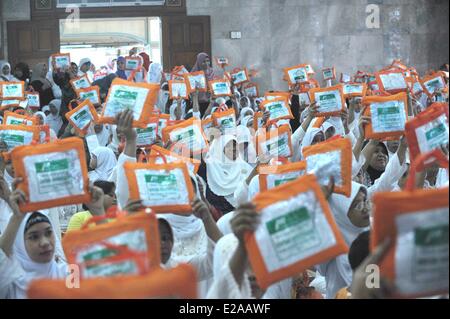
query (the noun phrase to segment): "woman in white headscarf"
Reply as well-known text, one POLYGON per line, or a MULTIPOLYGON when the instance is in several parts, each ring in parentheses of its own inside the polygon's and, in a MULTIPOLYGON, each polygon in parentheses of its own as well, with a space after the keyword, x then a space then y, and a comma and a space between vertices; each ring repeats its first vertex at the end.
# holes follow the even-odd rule
POLYGON ((63 125, 63 121, 60 114, 61 102, 61 100, 57 99, 53 99, 49 104, 50 112, 51 113, 47 115, 46 119, 46 123, 58 136, 58 134, 60 130, 63 125))
MULTIPOLYGON (((32 115, 38 119, 38 125, 44 125, 48 122, 46 122, 47 117, 44 112, 40 111, 37 112, 32 115)), ((57 136, 53 129, 49 128, 50 138, 50 142, 55 141, 57 138, 57 136)), ((40 139, 41 143, 44 143, 45 141, 46 135, 45 137, 45 132, 41 131, 40 134, 40 139)))
MULTIPOLYGON (((350 246, 359 234, 367 230, 370 225, 370 203, 368 199, 368 193, 366 187, 356 182, 352 182, 352 189, 350 197, 337 194, 333 194, 329 200, 330 207, 335 218, 337 224, 342 234, 347 245, 350 246)), ((334 298, 336 294, 341 288, 350 287, 352 279, 352 269, 348 260, 348 255, 344 254, 339 256, 332 260, 324 264, 318 265, 319 272, 325 277, 327 285, 327 298, 334 298)))
POLYGON ((242 125, 238 125, 236 131, 236 135, 238 147, 239 155, 242 159, 253 167, 256 165, 257 158, 256 149, 254 144, 254 140, 248 127, 242 125))
POLYGON ((54 96, 52 88, 52 84, 47 78, 48 66, 44 63, 38 63, 33 67, 32 74, 30 81, 31 86, 33 87, 35 91, 39 93, 40 106, 48 105, 55 97, 54 96))
POLYGON ((240 112, 240 116, 239 123, 242 124, 244 118, 248 116, 253 116, 254 114, 254 112, 252 108, 248 107, 243 107, 240 112))
POLYGON ((248 115, 244 117, 240 120, 240 125, 241 125, 248 128, 252 128, 253 126, 253 117, 252 115, 248 115))
POLYGON ((301 141, 300 148, 295 148, 294 146, 294 150, 293 161, 299 161, 303 159, 303 149, 307 147, 324 141, 324 134, 322 130, 319 128, 311 127, 309 128, 308 128, 302 140, 301 141))
POLYGON ((14 77, 11 73, 11 68, 10 64, 6 61, 1 61, 0 64, 0 81, 5 81, 10 82, 19 81, 18 79, 14 77))
POLYGON ((95 124, 94 127, 94 131, 97 137, 98 142, 100 146, 107 146, 110 142, 112 136, 111 127, 109 124, 95 124))
POLYGON ((148 83, 153 83, 160 84, 161 82, 163 69, 160 63, 151 63, 147 75, 147 79, 148 83))
POLYGON ((252 170, 252 167, 238 156, 237 143, 236 137, 229 135, 224 135, 213 141, 210 150, 205 159, 207 171, 207 182, 210 190, 218 197, 224 198, 232 207, 236 207, 237 204, 235 200, 234 193, 240 183, 248 177, 252 170))
POLYGON ((117 164, 117 160, 115 154, 110 148, 106 147, 97 147, 92 153, 91 161, 89 166, 94 170, 89 172, 89 178, 92 183, 98 180, 108 181, 113 171, 117 164))
POLYGON ((27 298, 27 290, 29 285, 33 280, 41 278, 62 279, 68 275, 68 268, 65 262, 55 260, 55 249, 57 242, 55 231, 50 218, 44 213, 36 212, 24 215, 17 210, 10 220, 6 231, 0 239, 0 298, 23 299, 27 298))
POLYGON ((170 119, 173 120, 180 120, 184 118, 186 114, 186 103, 183 99, 181 102, 181 106, 180 110, 177 110, 178 106, 178 102, 175 100, 174 99, 169 109, 170 119))

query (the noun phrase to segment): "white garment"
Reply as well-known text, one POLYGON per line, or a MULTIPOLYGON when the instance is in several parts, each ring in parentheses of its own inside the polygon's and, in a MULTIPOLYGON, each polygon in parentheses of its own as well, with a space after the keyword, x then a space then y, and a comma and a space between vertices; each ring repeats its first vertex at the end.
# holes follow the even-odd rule
POLYGON ((116 188, 116 193, 117 201, 119 208, 123 209, 126 205, 128 201, 129 197, 129 191, 128 182, 123 165, 127 162, 136 163, 136 158, 128 156, 123 153, 121 153, 118 159, 117 167, 113 171, 111 175, 110 181, 115 182, 116 188))
POLYGON ((96 133, 97 138, 100 146, 107 146, 109 142, 111 134, 111 129, 109 125, 108 124, 104 124, 102 129, 100 133, 96 133))
POLYGON ((214 251, 214 267, 213 265, 214 282, 207 296, 208 299, 253 299, 250 282, 245 274, 243 277, 243 281, 240 288, 235 280, 230 268, 230 261, 238 245, 238 240, 235 235, 231 233, 222 237, 216 244, 216 247, 214 251))
POLYGON ((436 188, 443 188, 448 186, 449 184, 449 177, 448 170, 443 168, 440 168, 437 175, 436 180, 436 188))
MULTIPOLYGON (((0 291, 0 296, 13 299, 22 299, 26 298, 26 292, 29 285, 32 280, 40 278, 49 278, 56 279, 65 278, 68 273, 67 264, 63 263, 58 263, 53 259, 48 263, 43 264, 32 261, 28 255, 25 246, 24 236, 26 223, 32 214, 28 213, 25 217, 19 227, 13 247, 13 254, 7 264, 11 262, 23 270, 23 272, 13 273, 14 281, 10 282, 4 289, 4 291, 0 291)), ((3 274, 3 269, 0 268, 0 274, 3 274)), ((0 282, 4 281, 3 278, 0 282)))
POLYGON ((302 140, 301 147, 300 146, 301 157, 303 160, 303 149, 311 145, 316 135, 320 133, 323 133, 321 129, 310 126, 307 130, 302 140))
POLYGON ((239 157, 234 161, 225 156, 224 151, 226 145, 231 141, 237 141, 235 137, 231 135, 224 135, 214 140, 208 153, 205 159, 206 164, 208 185, 212 192, 218 196, 223 196, 229 203, 235 207, 237 206, 234 196, 234 192, 241 182, 246 179, 252 170, 252 167, 239 157))
POLYGON ((244 118, 248 116, 254 116, 254 112, 252 108, 248 107, 245 107, 241 109, 240 114, 239 123, 242 124, 244 118))
POLYGON ((108 181, 113 171, 117 164, 117 160, 115 155, 113 151, 109 148, 105 147, 98 147, 91 153, 96 156, 97 160, 97 165, 95 170, 89 172, 89 178, 91 182, 94 182, 100 180, 104 181, 108 181))
POLYGON ((224 236, 232 233, 231 224, 231 219, 235 216, 236 212, 234 211, 232 211, 222 216, 217 222, 217 226, 223 235, 224 236))
POLYGON ((0 81, 2 81, 6 80, 10 82, 20 81, 18 79, 14 77, 11 73, 11 67, 10 63, 9 63, 5 61, 1 61, 0 64, 0 81), (3 74, 3 67, 5 66, 9 66, 9 73, 7 74, 3 74))
POLYGON ((257 159, 257 155, 253 137, 249 129, 246 126, 240 125, 236 127, 236 136, 237 142, 239 146, 238 148, 240 156, 244 160, 253 167, 256 165, 257 159), (248 143, 247 152, 244 151, 242 144, 248 143))
POLYGON ((186 102, 183 100, 181 104, 181 117, 178 119, 175 113, 177 106, 177 101, 174 100, 171 106, 170 107, 169 114, 170 112, 170 120, 176 120, 184 119, 186 114, 186 102))
POLYGON ((63 124, 63 121, 59 113, 60 112, 61 104, 61 100, 55 99, 49 103, 50 106, 50 104, 56 107, 57 111, 57 112, 56 116, 51 113, 47 116, 45 120, 45 124, 49 125, 49 126, 57 135, 63 124))
POLYGON ((158 217, 168 221, 172 229, 174 237, 174 244, 171 256, 166 266, 173 267, 178 264, 183 263, 191 264, 196 269, 198 284, 203 287, 199 293, 202 298, 206 297, 207 291, 212 283, 213 255, 215 244, 207 235, 202 221, 193 215, 186 216, 171 214, 162 214, 158 217))
POLYGON ((301 155, 300 151, 302 147, 300 147, 306 133, 303 129, 302 126, 299 126, 296 131, 292 134, 291 139, 292 146, 293 150, 293 153, 292 162, 295 162, 300 161, 301 155))
POLYGON ((376 192, 392 191, 397 184, 400 179, 408 169, 408 165, 404 162, 402 166, 396 153, 392 158, 390 158, 388 163, 386 166, 385 170, 381 176, 376 180, 375 180, 374 184, 367 189, 369 197, 370 199, 376 192))
POLYGON ((163 68, 162 68, 161 64, 157 63, 151 63, 147 75, 147 82, 149 83, 153 83, 160 84, 161 81, 163 68))
MULTIPOLYGON (((352 181, 352 189, 350 198, 339 194, 333 194, 329 200, 329 204, 335 220, 344 239, 349 247, 359 234, 367 230, 367 228, 358 227, 353 224, 348 217, 348 214, 350 207, 360 190, 366 190, 365 186, 362 185, 352 181)), ((348 254, 343 254, 326 263, 322 264, 318 266, 320 273, 326 278, 327 288, 326 298, 334 298, 336 294, 342 287, 350 287, 353 273, 348 258, 348 254)))

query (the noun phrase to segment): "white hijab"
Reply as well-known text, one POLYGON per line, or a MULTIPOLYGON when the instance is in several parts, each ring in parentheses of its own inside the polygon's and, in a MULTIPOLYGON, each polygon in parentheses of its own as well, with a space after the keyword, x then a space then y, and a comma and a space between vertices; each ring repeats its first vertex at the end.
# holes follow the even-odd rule
POLYGON ((229 135, 224 135, 214 140, 208 153, 205 159, 207 171, 207 181, 210 188, 213 193, 219 196, 224 196, 229 203, 234 206, 237 204, 234 198, 234 192, 243 180, 245 180, 252 171, 252 167, 239 157, 234 161, 225 156, 224 151, 225 147, 229 142, 234 140, 237 143, 236 137, 229 135))
MULTIPOLYGON (((172 214, 159 214, 158 217, 168 221, 172 229, 174 237, 174 244, 170 260, 177 262, 187 262, 196 257, 206 254, 207 250, 208 238, 202 221, 193 215, 184 216, 172 214)), ((170 265, 170 262, 166 263, 170 265)))
POLYGON ((97 166, 94 170, 89 172, 89 178, 92 183, 98 180, 108 181, 113 171, 117 164, 117 160, 115 154, 110 148, 106 147, 98 147, 92 152, 97 158, 97 166))
POLYGON ((246 162, 252 166, 256 165, 257 157, 257 155, 255 147, 253 138, 250 131, 247 127, 243 125, 238 125, 236 131, 236 136, 238 145, 245 143, 248 143, 247 154, 247 158, 245 158, 245 153, 241 149, 239 146, 239 153, 240 157, 246 161, 246 162))
POLYGON ((300 154, 295 154, 294 152, 294 160, 301 160, 303 157, 303 149, 306 147, 310 146, 313 141, 315 136, 323 131, 319 128, 311 127, 309 127, 304 136, 301 143, 300 148, 300 154))
POLYGON ((253 116, 251 115, 247 115, 249 116, 244 116, 246 117, 242 118, 240 122, 242 126, 248 127, 249 120, 250 121, 254 120, 253 119, 253 116))
POLYGON ((63 124, 63 121, 59 113, 60 112, 61 104, 61 100, 57 99, 53 99, 49 104, 50 106, 50 104, 56 107, 57 111, 57 115, 53 115, 51 112, 45 119, 45 123, 49 125, 49 126, 54 132, 58 133, 61 128, 63 124))
POLYGON ((151 63, 149 69, 147 76, 147 80, 149 83, 153 83, 160 84, 161 81, 163 68, 162 68, 161 64, 157 63, 151 63))
MULTIPOLYGON (((8 297, 15 299, 22 299, 26 298, 26 294, 28 287, 32 280, 40 278, 62 279, 66 277, 68 273, 67 264, 57 262, 53 259, 48 263, 37 263, 30 259, 25 247, 25 238, 24 240, 25 227, 32 214, 28 213, 23 220, 19 227, 13 247, 13 253, 12 257, 20 263, 20 265, 24 271, 24 275, 15 281, 9 292, 8 297)), ((57 243, 56 233, 55 236, 55 247, 57 243)), ((44 215, 48 217, 46 213, 40 212, 44 215)), ((53 231, 55 231, 53 225, 51 224, 53 231)), ((50 224, 51 219, 49 218, 50 224)))
MULTIPOLYGON (((333 194, 330 199, 329 202, 333 215, 347 245, 350 246, 359 234, 369 229, 354 226, 348 217, 348 212, 352 203, 361 189, 367 191, 364 185, 352 181, 352 190, 350 198, 337 194, 333 194)), ((343 254, 328 262, 319 266, 320 273, 326 278, 327 286, 327 298, 334 298, 336 294, 341 288, 351 286, 353 272, 350 265, 347 254, 343 254)))
POLYGON ((107 124, 103 124, 103 125, 102 129, 100 133, 96 133, 97 138, 100 146, 106 146, 108 145, 111 133, 110 128, 107 124))
POLYGON ((0 80, 6 80, 11 82, 18 81, 19 81, 18 79, 14 77, 11 73, 11 66, 8 62, 4 61, 3 61, 1 62, 0 63, 0 80), (9 72, 7 75, 3 74, 3 67, 5 66, 9 66, 10 71, 9 72))
MULTIPOLYGON (((170 107, 170 119, 173 120, 177 120, 175 113, 175 111, 177 107, 177 101, 176 103, 175 99, 170 107)), ((179 119, 184 119, 184 118, 186 114, 185 109, 186 111, 186 103, 183 99, 181 107, 181 118, 179 119)))
POLYGON ((248 116, 250 116, 251 115, 246 114, 250 112, 252 117, 254 114, 254 112, 252 108, 248 107, 243 107, 245 108, 242 108, 240 112, 240 116, 239 123, 243 124, 242 123, 244 118, 248 116))

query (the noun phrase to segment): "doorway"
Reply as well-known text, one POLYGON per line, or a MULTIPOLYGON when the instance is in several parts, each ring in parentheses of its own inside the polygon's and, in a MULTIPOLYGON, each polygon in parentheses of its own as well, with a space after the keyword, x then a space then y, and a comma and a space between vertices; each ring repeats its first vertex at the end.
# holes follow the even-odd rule
POLYGON ((146 52, 150 57, 151 61, 162 64, 162 26, 160 17, 131 17, 127 18, 103 18, 81 19, 75 22, 63 19, 59 20, 60 46, 60 52, 65 53, 70 53, 72 61, 78 64, 81 59, 88 57, 97 68, 106 67, 108 63, 120 56, 128 56, 130 49, 136 47, 138 52, 146 52))

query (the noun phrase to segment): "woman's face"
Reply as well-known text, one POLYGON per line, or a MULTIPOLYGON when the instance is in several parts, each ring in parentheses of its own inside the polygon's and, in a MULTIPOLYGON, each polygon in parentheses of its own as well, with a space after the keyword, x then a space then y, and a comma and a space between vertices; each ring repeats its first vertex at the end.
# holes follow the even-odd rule
POLYGON ((205 70, 209 68, 210 64, 210 58, 208 57, 206 57, 201 65, 201 68, 205 70))
POLYGON ((247 128, 251 129, 252 127, 253 129, 253 121, 254 121, 253 117, 247 122, 247 126, 246 124, 247 128))
POLYGON ((377 146, 373 155, 370 162, 370 166, 374 169, 378 171, 384 171, 386 166, 388 162, 388 157, 385 153, 385 149, 381 146, 377 146))
POLYGON ((93 154, 91 155, 90 164, 90 168, 94 170, 95 169, 97 168, 97 157, 93 154))
POLYGON ((44 123, 44 119, 41 114, 37 114, 36 117, 38 120, 39 125, 43 125, 44 123))
POLYGON ((47 64, 44 64, 42 70, 41 76, 44 77, 45 77, 48 71, 48 67, 47 64))
POLYGON ((103 203, 105 211, 106 211, 112 206, 116 205, 117 203, 115 191, 115 187, 114 186, 110 193, 106 194, 104 194, 104 198, 103 203))
POLYGON ((235 161, 237 158, 237 144, 235 140, 230 140, 226 145, 224 149, 224 153, 227 158, 233 161, 235 161))
POLYGON ((91 67, 91 63, 84 63, 80 68, 80 70, 84 73, 88 72, 89 71, 91 67))
POLYGON ((313 145, 323 142, 325 139, 323 132, 320 132, 316 134, 313 139, 311 143, 311 145, 313 145))
POLYGON ((388 150, 392 153, 396 153, 399 147, 400 143, 400 141, 398 140, 392 140, 394 141, 389 141, 387 142, 387 146, 388 150))
POLYGON ((7 65, 6 65, 2 68, 2 72, 4 75, 8 75, 10 72, 10 67, 7 65))
POLYGON ((353 201, 351 205, 347 215, 352 224, 356 226, 362 228, 370 226, 370 202, 368 201, 366 193, 363 191, 361 189, 353 201))
POLYGON ((52 104, 49 105, 50 111, 50 113, 53 115, 57 115, 58 111, 58 109, 52 104))
POLYGON ((19 68, 15 68, 14 71, 14 76, 17 78, 21 78, 23 75, 23 73, 21 69, 19 68))
POLYGON ((101 124, 97 124, 95 125, 94 126, 94 130, 96 134, 100 134, 101 133, 103 129, 103 125, 101 124))
POLYGON ((163 222, 159 222, 158 225, 160 237, 161 263, 166 264, 170 258, 173 246, 173 241, 172 233, 167 224, 163 222))
POLYGON ((328 128, 325 133, 325 139, 327 140, 334 136, 336 132, 335 128, 331 126, 331 127, 328 128))
POLYGON ((24 235, 25 247, 27 252, 30 259, 37 263, 48 263, 53 259, 55 247, 55 239, 54 234, 52 228, 50 224, 45 222, 41 222, 34 225, 29 228, 24 235))
POLYGON ((125 63, 121 60, 117 62, 117 66, 118 70, 123 70, 121 71, 125 70, 125 63))
POLYGON ((78 67, 77 65, 73 63, 74 64, 71 64, 70 68, 72 73, 75 74, 79 73, 78 72, 78 67))

